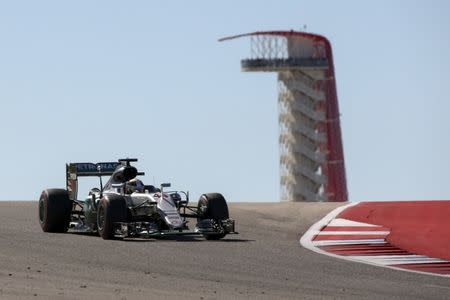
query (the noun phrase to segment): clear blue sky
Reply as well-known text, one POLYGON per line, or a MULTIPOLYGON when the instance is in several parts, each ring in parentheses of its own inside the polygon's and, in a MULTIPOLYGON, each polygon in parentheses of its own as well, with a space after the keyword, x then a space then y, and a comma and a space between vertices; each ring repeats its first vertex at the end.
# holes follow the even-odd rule
POLYGON ((216 42, 223 36, 260 30, 300 30, 306 23, 308 31, 328 36, 333 46, 342 124, 348 184, 351 200, 450 199, 450 1, 84 1, 1 1, 0 6, 0 158, 2 162, 0 200, 21 200, 36 199, 43 188, 65 186, 65 162, 114 160, 123 157, 138 157, 147 183, 172 182, 175 187, 190 190, 195 199, 203 192, 219 191, 232 201, 279 201, 277 95, 276 75, 272 73, 241 73, 239 60, 250 55, 249 41, 244 39, 225 43, 216 42))

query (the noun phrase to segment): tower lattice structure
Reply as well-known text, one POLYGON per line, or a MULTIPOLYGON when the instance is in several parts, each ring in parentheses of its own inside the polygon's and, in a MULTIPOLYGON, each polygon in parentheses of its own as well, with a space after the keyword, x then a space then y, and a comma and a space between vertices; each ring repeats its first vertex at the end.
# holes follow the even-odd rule
POLYGON ((250 57, 241 61, 242 70, 250 72, 277 72, 279 89, 278 102, 279 106, 280 150, 280 187, 282 201, 347 201, 348 195, 347 191, 345 169, 334 68, 331 44, 325 37, 311 33, 288 31, 268 31, 251 33, 223 38, 221 41, 244 37, 250 37, 250 57))

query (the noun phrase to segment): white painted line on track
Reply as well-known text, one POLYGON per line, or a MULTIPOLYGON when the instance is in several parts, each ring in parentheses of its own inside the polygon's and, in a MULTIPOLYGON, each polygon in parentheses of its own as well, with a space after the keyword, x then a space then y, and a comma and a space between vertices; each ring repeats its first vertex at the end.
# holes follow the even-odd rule
POLYGON ((382 227, 380 226, 366 223, 358 222, 355 221, 339 218, 331 220, 331 222, 327 225, 330 226, 339 226, 346 227, 348 226, 353 227, 382 227))
POLYGON ((310 250, 321 254, 335 257, 340 258, 340 256, 327 252, 321 249, 316 247, 313 243, 313 239, 316 234, 321 231, 321 229, 328 225, 334 218, 347 208, 359 204, 356 202, 352 203, 345 205, 341 206, 335 209, 329 213, 323 218, 311 226, 307 232, 302 236, 300 240, 300 244, 304 247, 310 250))
MULTIPOLYGON (((338 215, 347 208, 357 205, 360 202, 353 202, 335 209, 329 213, 323 218, 311 226, 300 239, 300 244, 304 247, 314 252, 325 255, 340 259, 354 262, 358 262, 380 267, 383 267, 395 270, 441 277, 450 278, 450 275, 439 274, 414 270, 400 268, 390 265, 381 264, 372 260, 366 260, 367 256, 345 256, 334 254, 318 248, 318 246, 324 246, 327 244, 320 244, 323 242, 330 242, 330 240, 324 241, 313 241, 313 239, 321 229, 330 224, 335 218, 338 215)), ((364 240, 359 240, 358 244, 360 244, 364 241, 370 241, 366 244, 372 244, 373 239, 366 239, 364 240)), ((357 241, 355 240, 343 240, 342 243, 357 241)), ((345 220, 343 219, 337 219, 339 225, 340 220, 345 220)), ((356 225, 352 226, 365 226, 360 224, 356 225)), ((381 243, 378 238, 376 243, 381 243)), ((346 245, 344 244, 333 244, 336 245, 346 245)), ((372 225, 376 226, 382 227, 378 225, 372 225)), ((430 261, 426 262, 430 264, 430 261)), ((337 226, 333 224, 332 226, 337 226)))
POLYGON ((350 258, 360 261, 365 261, 383 265, 411 264, 417 264, 438 263, 447 262, 447 261, 439 259, 427 257, 428 256, 414 255, 392 255, 394 256, 386 255, 382 255, 378 256, 347 256, 350 258))
POLYGON ((317 235, 387 235, 391 232, 387 231, 320 231, 315 234, 317 235))
POLYGON ((330 240, 312 241, 313 245, 316 246, 324 246, 353 245, 363 244, 366 245, 375 244, 379 245, 382 244, 387 244, 385 240, 383 239, 363 239, 361 240, 357 239, 355 240, 330 240))

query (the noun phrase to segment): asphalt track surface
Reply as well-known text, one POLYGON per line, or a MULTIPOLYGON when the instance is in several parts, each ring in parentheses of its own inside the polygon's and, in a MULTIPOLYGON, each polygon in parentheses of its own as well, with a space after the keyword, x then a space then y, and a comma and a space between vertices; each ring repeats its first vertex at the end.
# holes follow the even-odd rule
POLYGON ((164 298, 203 299, 228 298, 289 299, 450 299, 450 279, 399 271, 336 259, 315 253, 300 246, 299 240, 306 229, 340 204, 328 203, 284 203, 276 204, 230 203, 230 214, 236 221, 239 235, 230 235, 221 241, 207 241, 200 238, 184 238, 139 240, 119 240, 105 241, 97 236, 76 234, 51 234, 42 232, 37 221, 37 202, 0 202, 0 299, 21 299, 25 298, 42 299, 159 299, 164 298))

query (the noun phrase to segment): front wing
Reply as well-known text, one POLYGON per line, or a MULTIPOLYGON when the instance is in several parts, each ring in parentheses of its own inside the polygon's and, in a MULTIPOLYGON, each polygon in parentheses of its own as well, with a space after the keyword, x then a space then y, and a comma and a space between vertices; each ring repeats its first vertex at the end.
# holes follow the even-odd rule
POLYGON ((123 238, 128 237, 137 237, 146 238, 170 236, 195 235, 222 234, 238 234, 235 230, 235 220, 230 219, 222 220, 205 219, 198 222, 195 230, 191 230, 187 227, 178 229, 163 230, 159 230, 156 224, 151 222, 118 222, 114 223, 115 229, 115 237, 123 238))

